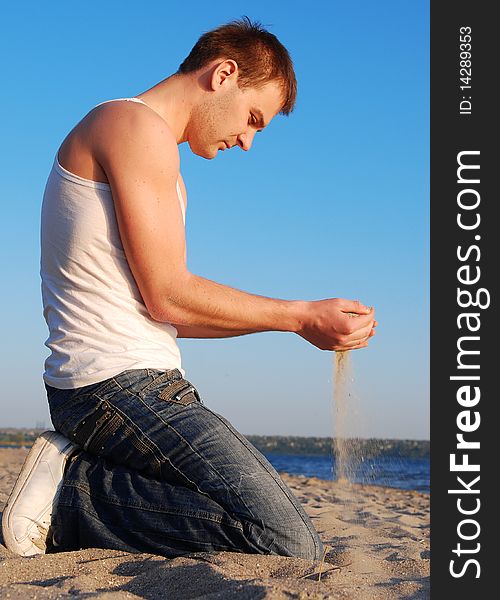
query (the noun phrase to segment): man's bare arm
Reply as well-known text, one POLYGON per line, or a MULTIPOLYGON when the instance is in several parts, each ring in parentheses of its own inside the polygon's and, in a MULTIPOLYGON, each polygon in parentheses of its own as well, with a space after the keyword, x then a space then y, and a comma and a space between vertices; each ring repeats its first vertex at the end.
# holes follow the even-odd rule
POLYGON ((246 293, 190 273, 185 262, 185 239, 181 213, 176 192, 176 183, 179 171, 179 156, 176 142, 166 123, 151 110, 126 103, 111 103, 103 108, 96 119, 98 133, 94 145, 96 158, 108 177, 112 192, 121 237, 127 259, 146 306, 153 319, 182 326, 224 332, 233 335, 239 332, 288 331, 297 333, 318 347, 330 350, 364 347, 373 331, 373 311, 359 303, 337 299, 312 302, 279 300, 246 293), (346 313, 357 313, 359 317, 354 318, 346 313))
POLYGON ((209 328, 188 326, 176 324, 172 324, 177 330, 177 338, 193 338, 202 339, 225 338, 242 336, 247 334, 256 333, 252 330, 239 330, 241 331, 233 330, 224 330, 209 328))

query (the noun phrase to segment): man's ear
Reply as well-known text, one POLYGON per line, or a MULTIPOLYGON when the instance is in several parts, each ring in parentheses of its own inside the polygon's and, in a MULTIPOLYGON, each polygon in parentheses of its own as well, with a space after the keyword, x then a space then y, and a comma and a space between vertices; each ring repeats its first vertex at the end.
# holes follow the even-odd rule
POLYGON ((212 72, 212 76, 210 82, 211 89, 214 91, 224 85, 236 80, 238 75, 238 66, 235 60, 227 59, 215 65, 212 72))

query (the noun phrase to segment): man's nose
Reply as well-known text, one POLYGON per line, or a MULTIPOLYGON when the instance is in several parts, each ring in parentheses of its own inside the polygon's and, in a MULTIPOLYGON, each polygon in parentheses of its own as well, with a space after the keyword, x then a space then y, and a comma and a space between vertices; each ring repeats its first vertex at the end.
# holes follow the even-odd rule
POLYGON ((247 152, 251 148, 255 133, 254 131, 248 131, 241 134, 237 137, 237 142, 241 149, 242 149, 247 152))

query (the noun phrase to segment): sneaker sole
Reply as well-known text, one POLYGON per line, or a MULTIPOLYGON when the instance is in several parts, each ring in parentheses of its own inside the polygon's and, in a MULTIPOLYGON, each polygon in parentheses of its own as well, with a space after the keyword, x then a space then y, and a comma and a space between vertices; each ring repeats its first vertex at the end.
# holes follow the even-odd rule
MULTIPOLYGON (((29 538, 25 538, 21 542, 12 534, 11 519, 12 513, 15 508, 18 499, 23 491, 33 472, 37 467, 46 449, 52 446, 56 446, 61 453, 68 453, 63 463, 64 466, 72 453, 77 449, 74 444, 55 431, 51 432, 45 432, 35 441, 28 454, 15 484, 4 509, 2 517, 2 533, 6 547, 11 551, 22 556, 29 556, 43 553, 29 538), (71 452, 66 451, 71 448, 71 452)), ((57 495, 60 486, 58 486, 57 495)))

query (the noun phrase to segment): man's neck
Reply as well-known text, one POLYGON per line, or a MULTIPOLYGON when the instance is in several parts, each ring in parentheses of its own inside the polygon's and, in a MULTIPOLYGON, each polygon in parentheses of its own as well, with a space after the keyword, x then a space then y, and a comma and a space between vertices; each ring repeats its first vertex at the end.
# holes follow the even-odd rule
POLYGON ((150 108, 156 112, 164 119, 175 136, 178 145, 187 141, 187 131, 193 106, 201 92, 196 81, 192 77, 175 74, 169 77, 148 90, 136 96, 143 100, 150 108))

